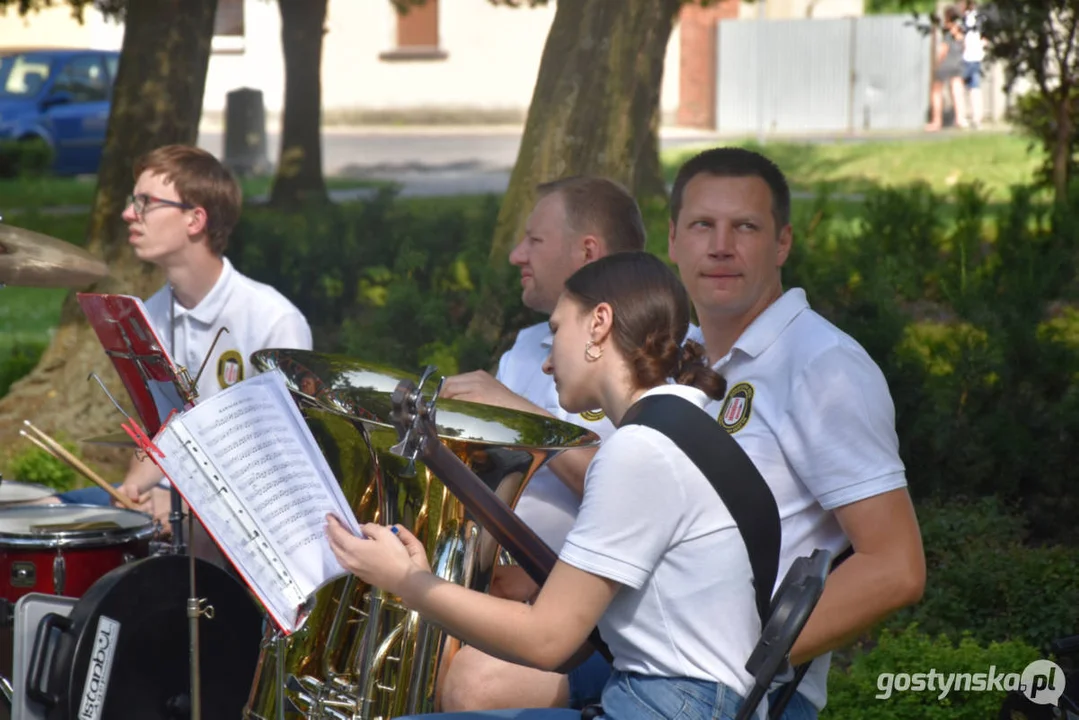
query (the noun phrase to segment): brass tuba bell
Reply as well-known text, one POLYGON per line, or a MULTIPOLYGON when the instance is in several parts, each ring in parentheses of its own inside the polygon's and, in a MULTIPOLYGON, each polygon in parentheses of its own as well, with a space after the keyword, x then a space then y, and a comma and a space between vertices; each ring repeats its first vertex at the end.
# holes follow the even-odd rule
MULTIPOLYGON (((267 629, 244 717, 250 720, 372 720, 435 711, 440 671, 452 658, 457 642, 392 596, 350 575, 322 586, 309 600, 304 624, 289 637, 267 629)), ((273 349, 254 352, 252 362, 259 370, 280 369, 343 492, 360 523, 403 524, 425 543, 433 573, 446 580, 486 593, 498 556, 499 545, 467 512, 461 502, 421 463, 412 463, 389 451, 399 440, 391 418, 393 392, 401 380, 419 381, 418 376, 349 358, 306 351, 273 349)), ((512 508, 535 471, 559 451, 598 444, 598 436, 576 425, 532 414, 468 402, 439 399, 438 438, 512 508)))

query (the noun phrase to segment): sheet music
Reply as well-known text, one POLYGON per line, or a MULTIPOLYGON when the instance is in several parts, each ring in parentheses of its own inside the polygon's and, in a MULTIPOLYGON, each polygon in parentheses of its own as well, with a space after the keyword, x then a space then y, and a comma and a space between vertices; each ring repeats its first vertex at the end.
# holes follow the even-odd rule
POLYGON ((285 628, 294 623, 298 606, 323 583, 346 572, 337 562, 325 537, 325 515, 332 512, 359 535, 358 523, 305 421, 291 398, 280 370, 257 375, 221 392, 170 421, 156 442, 166 458, 158 460, 206 527, 276 617, 285 619, 285 628))

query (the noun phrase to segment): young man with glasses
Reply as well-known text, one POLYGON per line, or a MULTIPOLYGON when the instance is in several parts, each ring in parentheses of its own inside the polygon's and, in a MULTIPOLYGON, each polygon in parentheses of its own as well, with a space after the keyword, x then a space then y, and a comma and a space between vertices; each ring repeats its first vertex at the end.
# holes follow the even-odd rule
MULTIPOLYGON (((311 329, 301 312, 277 290, 240 274, 224 255, 230 235, 239 218, 243 192, 234 177, 212 154, 193 146, 171 145, 157 148, 136 161, 133 170, 135 185, 123 214, 129 230, 129 242, 138 258, 163 269, 167 283, 144 303, 152 325, 174 362, 187 368, 193 380, 205 361, 205 368, 197 383, 198 400, 203 400, 251 375, 250 354, 264 348, 312 349, 311 329)), ((120 491, 146 505, 167 532, 170 501, 161 473, 151 461, 134 457, 120 491)), ((61 501, 107 503, 108 495, 96 487, 61 496, 61 501)))

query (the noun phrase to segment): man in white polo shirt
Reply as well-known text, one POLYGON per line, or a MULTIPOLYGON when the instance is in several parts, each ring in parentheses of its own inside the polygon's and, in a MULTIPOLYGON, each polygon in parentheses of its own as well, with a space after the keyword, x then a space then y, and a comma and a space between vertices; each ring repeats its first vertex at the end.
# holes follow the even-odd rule
POLYGON ((883 373, 858 343, 810 308, 804 291, 796 287, 783 292, 781 270, 791 249, 790 191, 781 171, 762 155, 737 148, 715 148, 696 155, 683 165, 672 188, 669 250, 694 303, 708 357, 728 382, 727 398, 706 408, 745 450, 773 491, 780 511, 783 536, 779 574, 781 579, 795 558, 822 547, 838 554, 850 546, 854 553, 830 574, 820 601, 791 652, 792 664, 813 661, 783 717, 813 719, 824 705, 830 653, 896 611, 919 600, 925 585, 925 565, 920 532, 909 495, 894 423, 894 408, 883 373))
MULTIPOLYGON (((197 382, 198 402, 248 377, 253 371, 248 361, 252 352, 266 348, 312 349, 311 331, 302 313, 276 289, 241 275, 224 255, 228 239, 241 213, 242 191, 234 177, 213 155, 193 146, 173 145, 156 148, 136 162, 133 171, 136 186, 122 216, 129 226, 129 241, 137 257, 164 269, 167 283, 144 303, 151 322, 175 363, 186 367, 193 381, 205 361, 205 367, 197 382)), ((152 462, 133 458, 121 491, 134 499, 141 499, 167 532, 171 499, 167 490, 159 484, 164 478, 152 462)), ((89 488, 62 496, 61 501, 107 503, 109 497, 97 488, 89 488)))
MULTIPOLYGON (((554 309, 566 279, 578 268, 610 253, 644 249, 645 231, 639 207, 625 188, 608 179, 596 177, 571 177, 538 186, 539 198, 527 222, 524 236, 510 254, 510 261, 521 270, 522 302, 532 310, 549 315, 554 309)), ((467 646, 455 655, 441 687, 442 708, 445 712, 513 707, 581 707, 597 699, 610 668, 598 653, 567 676, 504 662, 467 646)), ((441 396, 502 406, 552 416, 584 427, 604 438, 614 431, 613 425, 599 411, 571 415, 560 407, 553 379, 541 369, 550 352, 551 335, 546 321, 520 330, 513 347, 501 357, 496 378, 481 370, 447 378, 441 396)), ((582 449, 562 452, 533 475, 514 510, 557 554, 576 518, 582 496, 585 471, 596 451, 582 449)), ((527 601, 538 587, 517 567, 500 567, 491 593, 527 601)))

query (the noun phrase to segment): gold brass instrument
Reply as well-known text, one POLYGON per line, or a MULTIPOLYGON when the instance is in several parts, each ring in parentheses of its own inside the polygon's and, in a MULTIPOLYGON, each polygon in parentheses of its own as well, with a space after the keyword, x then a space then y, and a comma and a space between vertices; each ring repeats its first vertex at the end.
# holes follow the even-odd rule
MULTIPOLYGON (((301 629, 287 637, 270 628, 266 633, 244 717, 250 720, 369 720, 435 711, 440 670, 451 658, 455 642, 440 629, 401 605, 399 599, 350 576, 323 585, 309 600, 301 629)), ((258 370, 280 369, 359 522, 402 523, 425 543, 433 571, 444 579, 480 591, 487 591, 498 553, 498 543, 472 518, 458 499, 420 462, 413 463, 389 450, 400 441, 393 424, 391 395, 401 380, 420 381, 418 376, 348 358, 297 350, 261 350, 251 358, 258 370)), ((501 499, 512 508, 535 471, 554 454, 568 448, 595 446, 598 436, 577 426, 545 417, 467 402, 439 399, 438 430, 439 439, 501 499)))

